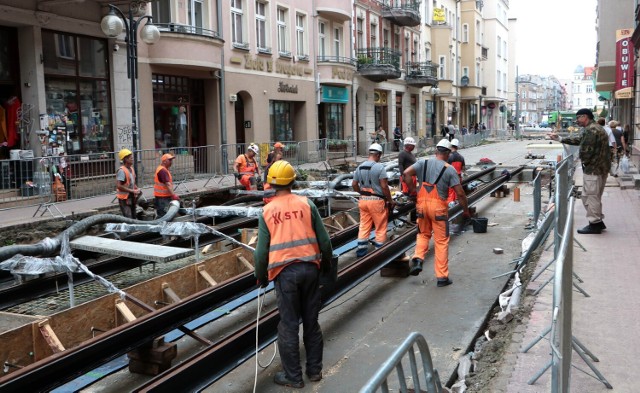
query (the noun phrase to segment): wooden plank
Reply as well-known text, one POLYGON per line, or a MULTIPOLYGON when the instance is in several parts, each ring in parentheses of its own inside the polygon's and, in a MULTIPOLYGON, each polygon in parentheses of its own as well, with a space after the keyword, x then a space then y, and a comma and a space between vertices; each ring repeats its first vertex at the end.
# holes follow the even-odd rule
POLYGON ((193 254, 193 250, 189 249, 134 242, 111 239, 93 236, 83 236, 71 241, 70 244, 73 249, 78 249, 88 251, 97 252, 105 254, 123 256, 131 258, 157 262, 166 262, 186 257, 193 254))
POLYGON ((240 254, 238 254, 236 255, 239 261, 249 270, 254 270, 254 266, 243 256, 240 254))
POLYGON ((127 322, 135 321, 136 317, 135 316, 128 307, 121 299, 117 299, 116 302, 116 307, 119 312, 120 312, 127 322))
POLYGON ((198 265, 198 274, 207 282, 213 287, 214 287, 218 284, 205 269, 205 265, 198 265))
POLYGON ((163 291, 166 296, 170 300, 174 303, 178 303, 181 299, 178 296, 169 285, 169 284, 165 282, 165 283, 162 284, 163 291))
POLYGON ((52 350, 54 354, 57 353, 62 352, 66 349, 64 347, 51 327, 48 320, 44 320, 38 324, 41 334, 52 350))

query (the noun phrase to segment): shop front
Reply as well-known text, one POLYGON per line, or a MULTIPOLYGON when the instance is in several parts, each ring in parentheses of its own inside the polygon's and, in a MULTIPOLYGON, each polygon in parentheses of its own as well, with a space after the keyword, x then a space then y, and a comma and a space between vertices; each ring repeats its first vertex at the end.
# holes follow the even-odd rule
POLYGON ((345 139, 345 115, 346 107, 349 102, 350 93, 348 88, 336 86, 321 85, 321 98, 318 110, 318 120, 319 138, 322 139, 326 138, 331 139, 341 140, 345 139))

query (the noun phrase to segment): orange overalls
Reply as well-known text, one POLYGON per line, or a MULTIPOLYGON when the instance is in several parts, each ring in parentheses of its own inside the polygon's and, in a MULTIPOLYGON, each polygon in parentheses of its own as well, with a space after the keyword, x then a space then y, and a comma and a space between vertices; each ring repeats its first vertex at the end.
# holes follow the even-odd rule
POLYGON ((374 165, 367 165, 364 163, 359 167, 359 171, 361 179, 356 179, 361 183, 360 192, 362 195, 359 200, 360 220, 356 257, 362 257, 367 254, 368 246, 368 241, 372 226, 375 226, 375 236, 374 245, 378 248, 382 246, 387 239, 388 211, 386 204, 385 196, 373 193, 372 182, 369 172, 374 165))
POLYGON ((242 175, 239 181, 245 188, 247 190, 256 190, 257 186, 255 180, 255 175, 258 174, 258 168, 256 160, 254 159, 250 161, 246 154, 242 154, 237 157, 236 161, 239 165, 238 168, 238 172, 242 175), (253 182, 250 180, 253 179, 253 182))
POLYGON ((448 211, 448 205, 446 200, 442 199, 438 193, 437 184, 447 168, 450 164, 445 163, 436 180, 433 184, 425 182, 428 159, 424 164, 423 180, 419 187, 416 206, 418 230, 419 230, 416 240, 416 245, 413 257, 422 260, 428 251, 430 238, 433 230, 435 250, 435 264, 434 262, 435 275, 437 279, 444 279, 448 278, 448 251, 449 237, 447 233, 448 211))

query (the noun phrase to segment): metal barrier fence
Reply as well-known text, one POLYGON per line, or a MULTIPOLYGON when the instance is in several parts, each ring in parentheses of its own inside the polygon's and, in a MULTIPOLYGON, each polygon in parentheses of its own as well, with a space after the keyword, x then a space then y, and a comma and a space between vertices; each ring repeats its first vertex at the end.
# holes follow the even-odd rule
POLYGON ((442 388, 438 373, 434 368, 428 345, 424 337, 420 334, 416 332, 412 332, 381 367, 377 371, 375 375, 360 389, 360 393, 373 393, 380 389, 384 392, 389 392, 390 390, 388 379, 394 369, 397 371, 397 386, 392 389, 405 393, 409 391, 405 375, 403 362, 407 354, 413 384, 412 391, 417 392, 424 392, 421 387, 423 381, 427 393, 438 393, 442 391, 442 388), (422 370, 418 370, 418 366, 413 345, 417 345, 420 355, 421 364, 422 370))

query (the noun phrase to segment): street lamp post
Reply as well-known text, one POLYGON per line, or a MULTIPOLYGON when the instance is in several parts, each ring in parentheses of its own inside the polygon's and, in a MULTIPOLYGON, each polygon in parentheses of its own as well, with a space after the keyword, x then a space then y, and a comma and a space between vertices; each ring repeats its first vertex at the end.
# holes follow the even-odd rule
POLYGON ((109 4, 109 13, 101 20, 101 28, 104 34, 110 38, 114 38, 118 36, 124 31, 127 50, 127 75, 130 80, 131 90, 132 144, 134 155, 134 170, 137 174, 137 164, 138 160, 135 156, 138 146, 139 131, 138 124, 138 108, 137 89, 138 67, 137 47, 138 41, 137 32, 143 21, 147 21, 142 28, 140 32, 143 41, 150 45, 156 43, 160 37, 160 33, 157 27, 152 24, 152 16, 148 15, 143 15, 135 19, 139 11, 144 11, 147 1, 132 1, 129 8, 127 17, 117 6, 109 4))

